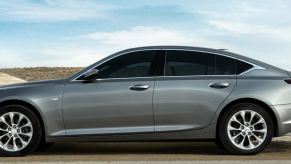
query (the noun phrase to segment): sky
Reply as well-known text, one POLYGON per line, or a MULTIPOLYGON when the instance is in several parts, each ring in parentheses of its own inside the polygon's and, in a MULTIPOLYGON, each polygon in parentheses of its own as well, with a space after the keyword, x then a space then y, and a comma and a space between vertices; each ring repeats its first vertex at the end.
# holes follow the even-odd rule
POLYGON ((0 4, 0 68, 47 66, 87 66, 113 53, 124 49, 142 46, 163 45, 180 45, 205 47, 219 49, 224 49, 266 62, 291 71, 291 0, 165 0, 2 0, 0 4))

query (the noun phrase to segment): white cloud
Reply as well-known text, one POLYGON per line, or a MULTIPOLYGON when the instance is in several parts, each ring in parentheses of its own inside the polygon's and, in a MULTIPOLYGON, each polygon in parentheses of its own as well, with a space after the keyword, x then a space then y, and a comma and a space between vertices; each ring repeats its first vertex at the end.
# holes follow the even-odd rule
POLYGON ((286 41, 291 42, 291 35, 290 30, 291 32, 291 26, 289 27, 278 27, 280 28, 265 26, 267 25, 256 25, 244 22, 238 22, 226 20, 213 20, 209 21, 209 24, 214 26, 220 29, 228 31, 238 35, 250 35, 258 37, 271 38, 273 38, 286 41))
POLYGON ((194 11, 194 14, 200 14, 206 24, 205 28, 211 36, 215 36, 219 40, 224 40, 221 42, 227 43, 237 48, 235 50, 231 49, 233 51, 277 66, 286 69, 291 70, 290 64, 291 58, 290 51, 291 53, 291 47, 289 46, 291 42, 291 16, 290 11, 291 5, 291 1, 287 0, 271 0, 267 1, 261 0, 246 0, 242 1, 224 1, 223 7, 213 6, 217 8, 204 8, 194 11), (284 60, 277 60, 282 59, 284 60))
POLYGON ((4 50, 2 47, 0 50, 1 64, 1 68, 11 67, 15 67, 19 64, 23 63, 23 61, 20 55, 16 52, 9 50, 4 50))
POLYGON ((196 46, 218 48, 231 48, 231 47, 220 42, 215 42, 193 34, 183 31, 182 31, 160 27, 146 26, 137 26, 126 30, 107 32, 98 32, 79 36, 79 44, 75 42, 76 38, 67 39, 65 44, 51 46, 38 48, 31 50, 22 48, 22 49, 15 52, 4 52, 4 48, 0 51, 0 55, 2 58, 1 63, 1 67, 11 67, 18 66, 16 67, 39 66, 87 66, 113 53, 129 48, 141 46, 166 45, 173 45, 196 46), (73 46, 67 43, 74 42, 73 46))
MULTIPOLYGON (((44 59, 42 59, 47 61, 43 62, 40 63, 46 63, 46 65, 51 66, 75 66, 73 67, 79 66, 84 67, 96 62, 97 61, 106 56, 106 54, 100 54, 100 53, 97 49, 91 48, 86 48, 79 46, 81 47, 71 47, 55 48, 43 49, 38 52, 41 54, 46 55, 48 60, 44 59)), ((33 64, 35 65, 38 63, 36 62, 33 64)))
POLYGON ((231 3, 224 8, 225 12, 217 11, 210 11, 206 10, 198 11, 199 14, 206 16, 208 24, 221 31, 226 32, 223 34, 230 36, 235 36, 239 35, 244 36, 257 37, 273 39, 277 39, 281 41, 290 42, 291 40, 291 20, 290 9, 291 5, 290 1, 283 0, 273 1, 264 1, 260 0, 256 1, 248 0, 243 1, 234 1, 237 3, 231 3))
POLYGON ((125 30, 109 32, 99 32, 83 35, 80 37, 82 38, 94 40, 101 44, 102 44, 114 49, 120 49, 124 48, 141 46, 164 45, 176 45, 193 46, 197 46, 223 48, 227 48, 228 46, 222 43, 209 40, 189 32, 176 30, 174 29, 160 27, 150 26, 138 26, 125 30))
POLYGON ((112 7, 108 5, 100 5, 95 2, 90 0, 86 1, 76 0, 47 0, 46 2, 40 3, 33 2, 30 0, 12 0, 10 1, 0 1, 0 19, 7 21, 35 21, 39 22, 46 21, 60 21, 75 20, 79 20, 93 18, 103 18, 108 16, 107 10, 112 7))
POLYGON ((60 67, 67 66, 71 66, 75 67, 79 66, 83 67, 96 62, 98 60, 104 57, 104 55, 100 54, 97 50, 84 48, 80 47, 68 47, 62 48, 52 47, 54 48, 42 49, 35 49, 32 51, 28 50, 18 51, 3 50, 5 49, 0 50, 1 62, 1 68, 20 67, 25 67, 48 66, 62 66, 60 67))

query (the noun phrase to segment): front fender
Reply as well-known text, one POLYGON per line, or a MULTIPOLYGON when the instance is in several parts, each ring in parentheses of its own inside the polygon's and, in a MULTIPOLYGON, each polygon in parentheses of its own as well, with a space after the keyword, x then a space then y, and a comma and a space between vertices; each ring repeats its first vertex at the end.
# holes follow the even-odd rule
POLYGON ((52 136, 61 134, 64 135, 65 133, 65 128, 63 120, 62 109, 62 97, 63 89, 64 85, 43 85, 41 86, 35 86, 15 88, 11 88, 6 90, 2 90, 0 93, 0 104, 5 104, 5 102, 23 102, 28 104, 34 107, 34 109, 38 112, 41 117, 42 121, 44 125, 45 137, 52 136))

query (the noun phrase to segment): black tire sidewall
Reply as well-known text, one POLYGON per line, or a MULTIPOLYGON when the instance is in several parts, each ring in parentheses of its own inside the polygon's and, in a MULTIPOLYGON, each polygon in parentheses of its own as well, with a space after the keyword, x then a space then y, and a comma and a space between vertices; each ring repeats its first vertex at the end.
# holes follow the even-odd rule
POLYGON ((40 122, 38 118, 30 109, 23 106, 17 105, 7 105, 9 106, 2 107, 0 110, 0 116, 1 116, 6 113, 11 112, 16 112, 20 113, 24 115, 31 121, 33 129, 33 134, 29 144, 24 148, 19 151, 14 152, 10 152, 2 149, 1 147, 0 150, 0 155, 9 156, 22 156, 32 152, 37 148, 41 140, 42 136, 41 126, 40 122))
POLYGON ((229 110, 225 112, 221 119, 219 127, 219 137, 226 150, 227 150, 231 153, 237 155, 254 155, 259 153, 263 151, 270 143, 272 139, 274 132, 274 126, 271 118, 267 111, 258 105, 250 103, 242 103, 232 106, 229 110), (229 121, 233 115, 242 110, 251 110, 256 112, 262 116, 266 122, 267 126, 267 135, 265 141, 258 147, 254 149, 250 150, 244 150, 237 147, 232 143, 228 136, 227 127, 229 121), (246 106, 251 106, 251 109, 246 109, 246 106))

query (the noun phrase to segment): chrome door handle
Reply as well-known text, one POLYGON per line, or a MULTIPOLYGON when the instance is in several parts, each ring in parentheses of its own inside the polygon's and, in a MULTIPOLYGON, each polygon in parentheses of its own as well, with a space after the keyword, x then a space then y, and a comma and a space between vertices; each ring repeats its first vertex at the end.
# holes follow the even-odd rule
POLYGON ((226 88, 230 86, 230 84, 226 82, 220 82, 216 83, 211 83, 210 82, 209 87, 217 89, 222 89, 226 88))
POLYGON ((146 90, 151 86, 147 85, 137 84, 139 85, 133 85, 129 87, 130 90, 137 91, 142 91, 146 90))

